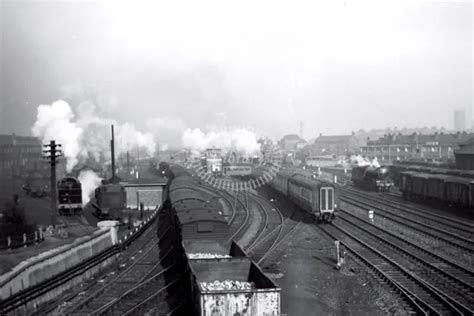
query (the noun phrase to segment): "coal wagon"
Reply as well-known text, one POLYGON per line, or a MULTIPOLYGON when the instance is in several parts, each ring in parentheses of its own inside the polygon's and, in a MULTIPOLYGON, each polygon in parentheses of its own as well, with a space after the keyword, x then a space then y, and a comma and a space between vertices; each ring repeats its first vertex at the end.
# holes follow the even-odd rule
POLYGON ((281 290, 248 256, 236 242, 230 240, 229 219, 224 212, 217 196, 213 195, 207 190, 203 190, 196 179, 179 168, 174 168, 177 174, 167 186, 167 199, 164 204, 170 211, 172 227, 173 244, 178 245, 185 268, 185 281, 184 286, 187 290, 184 314, 203 315, 277 315, 281 314, 280 305, 280 294, 281 290))

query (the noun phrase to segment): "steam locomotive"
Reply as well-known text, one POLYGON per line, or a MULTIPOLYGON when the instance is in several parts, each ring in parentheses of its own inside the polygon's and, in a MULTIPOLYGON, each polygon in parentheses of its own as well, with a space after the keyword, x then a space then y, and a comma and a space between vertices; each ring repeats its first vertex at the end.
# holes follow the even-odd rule
POLYGON ((366 165, 368 166, 357 166, 352 168, 351 179, 355 185, 369 190, 388 191, 394 184, 392 180, 389 175, 389 169, 385 166, 377 167, 366 165))
POLYGON ((70 177, 66 177, 61 179, 57 184, 58 207, 60 215, 70 214, 72 215, 78 212, 82 211, 82 189, 81 182, 75 178, 70 177))

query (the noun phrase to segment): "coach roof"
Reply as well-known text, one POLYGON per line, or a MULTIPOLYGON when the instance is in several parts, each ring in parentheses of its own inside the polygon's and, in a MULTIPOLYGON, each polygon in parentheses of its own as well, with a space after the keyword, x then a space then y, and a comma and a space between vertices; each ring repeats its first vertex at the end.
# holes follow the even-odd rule
POLYGON ((297 184, 310 188, 310 189, 315 187, 316 186, 324 185, 328 186, 333 186, 333 184, 327 181, 323 181, 318 179, 314 179, 306 177, 300 174, 295 174, 288 179, 289 182, 297 183, 297 184))
POLYGON ((227 221, 219 210, 207 208, 200 208, 198 209, 186 210, 179 212, 175 212, 178 218, 181 225, 190 223, 195 222, 218 222, 227 224, 227 221))

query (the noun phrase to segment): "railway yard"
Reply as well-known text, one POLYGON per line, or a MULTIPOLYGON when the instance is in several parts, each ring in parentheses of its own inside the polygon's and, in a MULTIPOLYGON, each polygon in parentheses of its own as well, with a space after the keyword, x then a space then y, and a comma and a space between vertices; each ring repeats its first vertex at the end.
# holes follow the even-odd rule
MULTIPOLYGON (((190 176, 191 171, 171 168, 181 174, 168 185, 163 204, 157 214, 121 241, 110 256, 115 258, 112 263, 46 303, 38 305, 33 315, 54 314, 180 315, 187 314, 217 315, 238 312, 248 315, 264 313, 294 315, 382 315, 433 314, 472 315, 474 311, 473 233, 474 225, 472 218, 461 216, 452 209, 437 209, 405 199, 394 190, 390 192, 372 192, 352 186, 351 181, 339 173, 339 181, 332 187, 340 191, 335 218, 329 224, 305 211, 276 186, 269 185, 253 188, 242 182, 236 186, 244 190, 227 191, 218 189, 190 176), (345 260, 340 266, 335 245, 336 240, 340 242, 340 254, 345 260), (250 301, 244 297, 250 294, 260 298, 250 301)), ((2 302, 2 312, 14 312, 19 302, 48 289, 41 288, 24 294, 13 303, 7 299, 2 302)), ((302 177, 311 179, 311 172, 302 170, 296 171, 302 177)), ((332 179, 332 174, 324 172, 321 178, 332 179)))

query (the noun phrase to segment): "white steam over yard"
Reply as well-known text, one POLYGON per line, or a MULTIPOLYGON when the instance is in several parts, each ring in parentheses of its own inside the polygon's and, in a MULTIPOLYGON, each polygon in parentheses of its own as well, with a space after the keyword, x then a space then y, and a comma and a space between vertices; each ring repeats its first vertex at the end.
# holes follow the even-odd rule
POLYGON ((375 158, 372 160, 369 159, 361 156, 362 155, 352 155, 350 158, 350 164, 353 166, 371 166, 376 168, 380 167, 380 165, 376 158, 375 158))
POLYGON ((74 109, 65 101, 60 100, 48 105, 39 105, 37 111, 37 119, 32 129, 33 135, 39 137, 45 144, 54 138, 58 144, 62 144, 62 150, 67 161, 67 170, 70 171, 80 162, 82 162, 89 158, 94 158, 97 162, 102 157, 107 159, 109 155, 103 153, 108 153, 110 149, 110 124, 118 125, 116 131, 118 141, 117 154, 137 147, 144 148, 149 156, 154 154, 156 146, 154 138, 151 133, 143 133, 139 131, 132 125, 127 123, 123 124, 118 124, 114 119, 98 117, 95 113, 95 105, 89 102, 81 103, 78 107, 74 109))
MULTIPOLYGON (((110 125, 114 124, 116 128, 116 153, 118 154, 138 148, 144 149, 148 156, 153 156, 157 147, 156 140, 160 140, 160 135, 156 134, 158 130, 176 134, 175 138, 180 139, 182 147, 197 152, 213 147, 221 148, 225 150, 231 149, 242 154, 251 155, 259 152, 260 147, 257 141, 257 134, 245 128, 234 128, 226 130, 218 130, 212 129, 204 132, 198 128, 185 128, 185 124, 182 120, 178 120, 168 117, 148 119, 146 126, 150 131, 142 132, 138 130, 131 124, 127 123, 119 124, 112 118, 97 116, 96 105, 90 102, 83 102, 74 108, 63 100, 59 100, 49 105, 39 105, 37 109, 37 118, 32 129, 33 134, 46 143, 53 139, 62 146, 62 150, 67 161, 67 170, 71 171, 76 165, 90 158, 100 161, 101 159, 108 160, 109 156, 110 125)), ((161 143, 162 149, 167 148, 167 144, 161 143)))
POLYGON ((90 200, 90 198, 96 187, 97 188, 100 184, 102 179, 95 173, 93 171, 89 170, 84 170, 86 171, 81 171, 77 179, 81 182, 82 186, 82 201, 83 205, 86 205, 90 200))
POLYGON ((247 155, 258 154, 260 150, 260 146, 257 141, 257 134, 245 128, 237 128, 229 130, 211 131, 205 133, 197 128, 195 129, 187 129, 183 135, 182 140, 184 148, 190 149, 194 152, 202 151, 208 148, 214 147, 223 149, 224 150, 232 150, 247 155))

